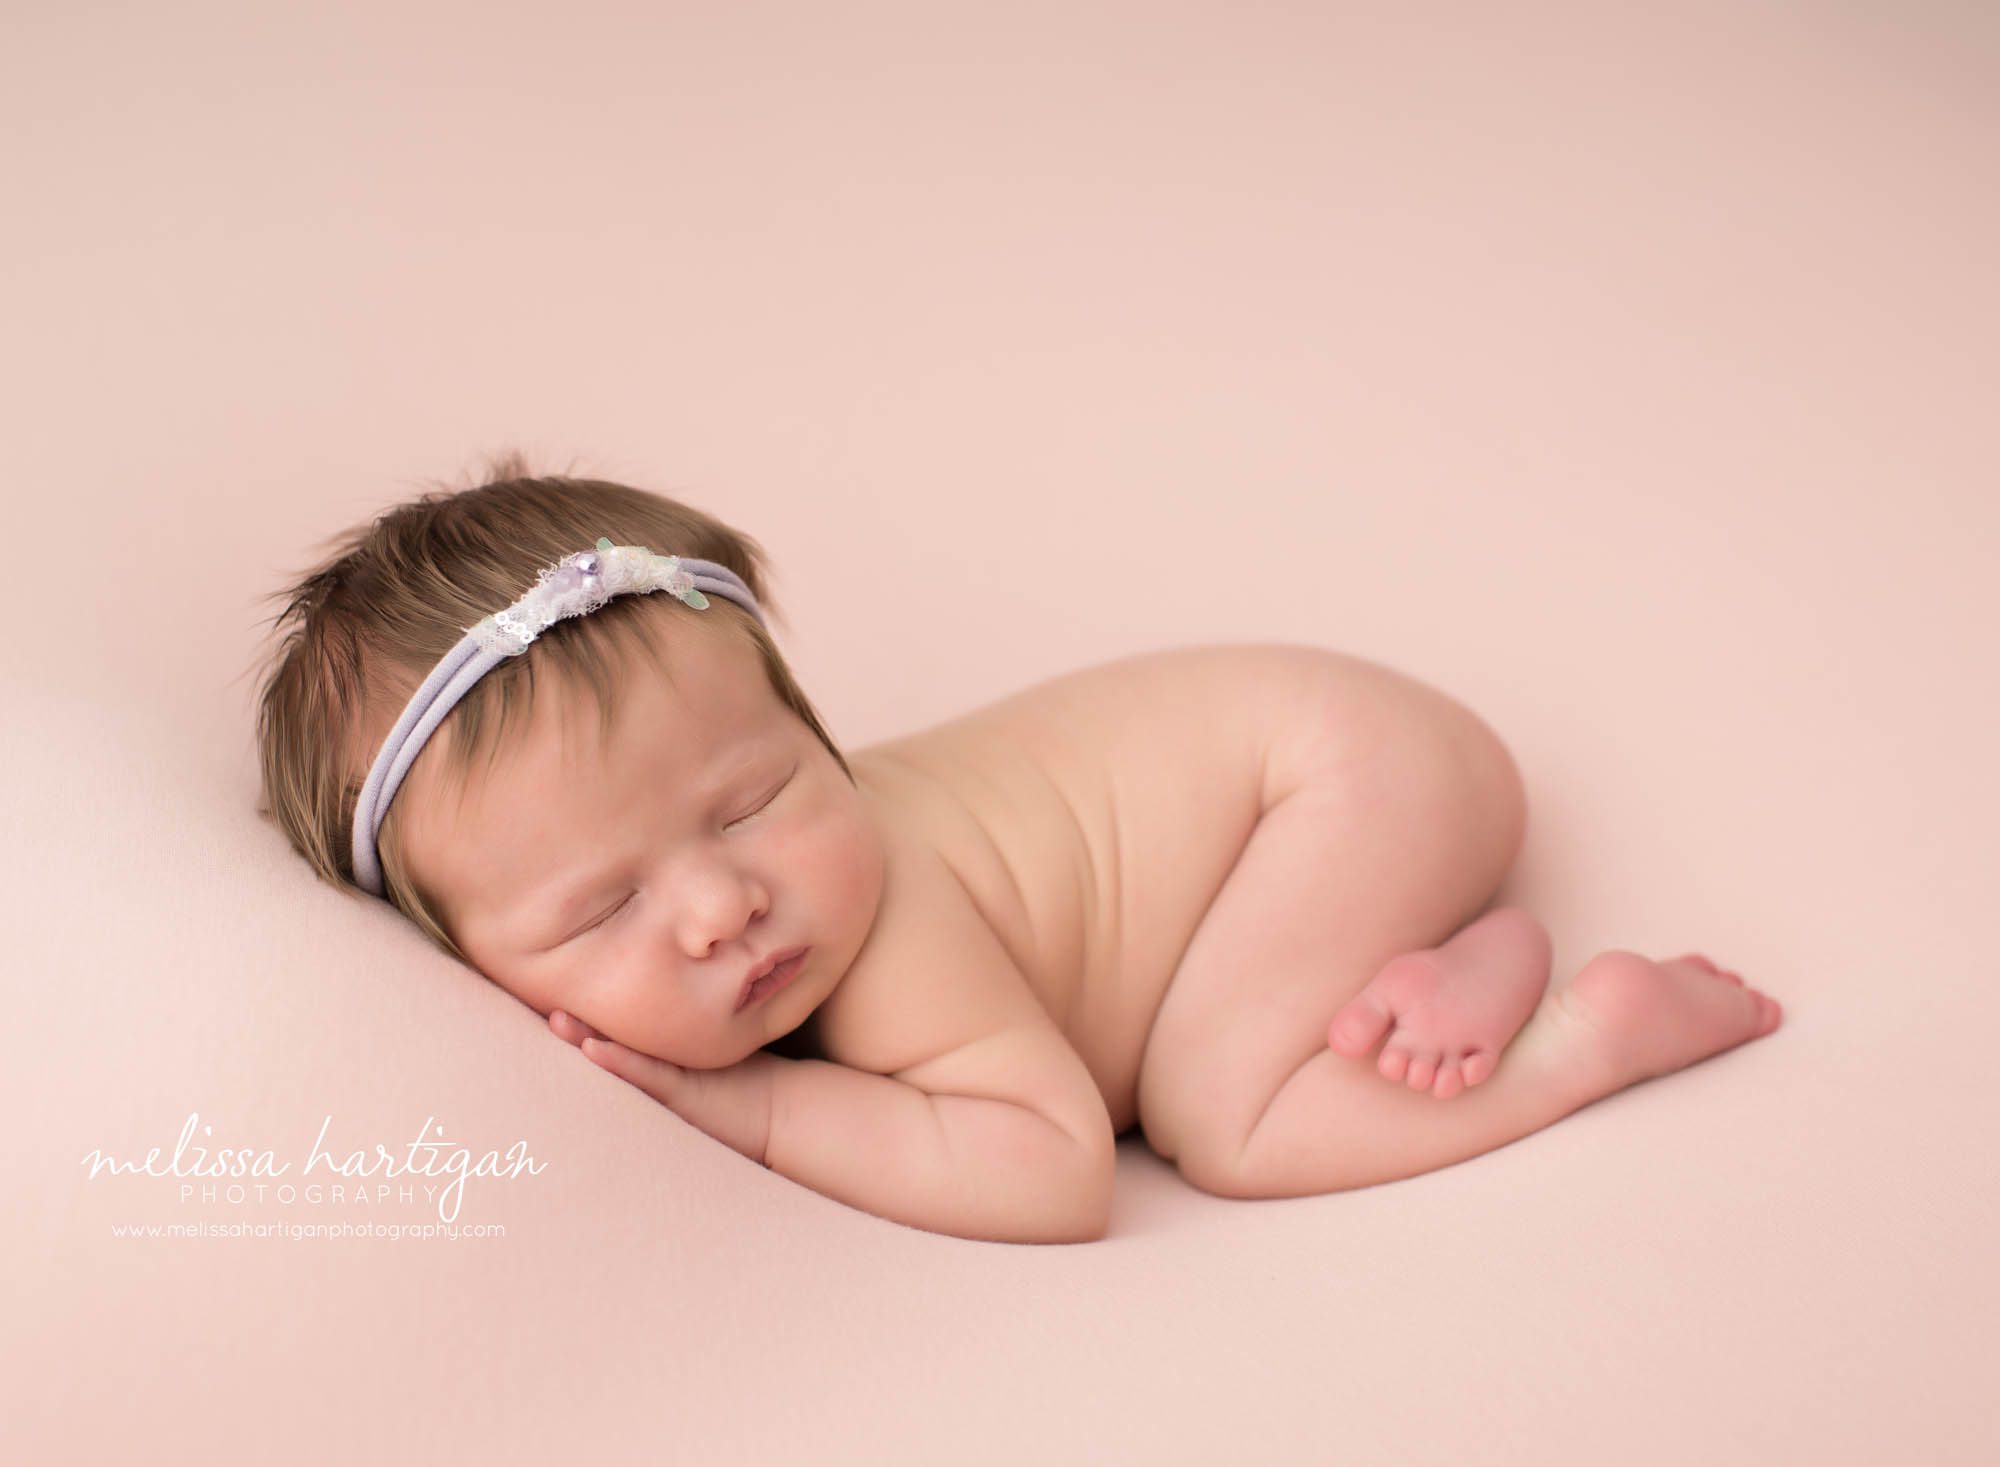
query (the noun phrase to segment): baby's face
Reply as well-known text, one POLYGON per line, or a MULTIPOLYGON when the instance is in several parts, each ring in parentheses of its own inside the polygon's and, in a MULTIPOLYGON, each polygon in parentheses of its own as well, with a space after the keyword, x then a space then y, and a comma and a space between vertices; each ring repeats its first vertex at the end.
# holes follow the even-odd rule
POLYGON ((636 657, 616 673, 618 705, 609 741, 600 755, 594 703, 587 692, 539 677, 530 720, 514 728, 491 766, 475 761, 459 809, 421 754, 403 788, 407 861, 464 954, 490 978, 544 1015, 559 1007, 626 1047, 684 1066, 713 1069, 735 1063, 799 1026, 832 992, 869 936, 883 886, 884 849, 873 811, 824 746, 770 688, 755 648, 701 631, 674 629, 672 682, 636 657), (747 976, 771 955, 797 947, 810 949, 787 986, 740 1007, 747 976))

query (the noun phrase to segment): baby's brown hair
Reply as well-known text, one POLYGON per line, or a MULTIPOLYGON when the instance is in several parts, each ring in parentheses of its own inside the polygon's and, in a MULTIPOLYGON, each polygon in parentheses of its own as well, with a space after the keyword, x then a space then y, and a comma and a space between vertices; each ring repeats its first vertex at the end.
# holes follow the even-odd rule
MULTIPOLYGON (((490 458, 483 484, 457 489, 440 485, 324 542, 335 552, 296 581, 262 599, 286 603, 271 621, 278 639, 258 696, 257 729, 262 778, 260 814, 274 820, 322 879, 355 892, 351 832, 358 796, 382 740, 420 683, 473 624, 532 589, 539 570, 599 539, 722 564, 741 577, 765 614, 779 620, 765 584, 766 553, 753 538, 682 502, 613 481, 533 474, 522 455, 510 449, 490 458)), ((470 689, 430 738, 448 742, 445 778, 460 789, 482 747, 490 763, 508 727, 530 711, 537 671, 589 686, 606 732, 616 709, 614 668, 635 652, 666 672, 658 628, 679 602, 657 596, 620 596, 588 615, 558 620, 520 656, 505 658, 470 689)), ((720 618, 714 630, 755 644, 774 693, 807 725, 853 782, 853 774, 767 632, 746 609, 713 596, 702 618, 720 618)), ((379 830, 378 847, 386 897, 443 950, 469 964, 403 860, 398 802, 392 802, 379 830)))

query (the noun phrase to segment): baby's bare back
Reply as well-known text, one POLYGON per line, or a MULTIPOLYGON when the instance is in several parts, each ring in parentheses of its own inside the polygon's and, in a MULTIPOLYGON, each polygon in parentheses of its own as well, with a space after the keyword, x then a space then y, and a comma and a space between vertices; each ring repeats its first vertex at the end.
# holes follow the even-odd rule
MULTIPOLYGON (((897 836, 943 857, 1039 1002, 1094 1077, 1117 1132, 1136 1123, 1138 1079, 1151 1022, 1189 941, 1265 809, 1271 750, 1281 732, 1298 724, 1301 691, 1313 688, 1331 654, 1307 647, 1260 644, 1198 648, 1141 655, 1067 674, 928 730, 854 751, 849 764, 897 836)), ((891 1026, 907 1040, 912 1023, 936 1023, 939 1049, 958 1039, 950 1012, 926 1013, 927 994, 950 994, 915 975, 870 971, 864 957, 826 1007, 842 1011, 823 1028, 829 1058, 864 1068, 885 1067, 863 1037, 891 1026)), ((896 903, 886 899, 878 924, 897 923, 896 903)))

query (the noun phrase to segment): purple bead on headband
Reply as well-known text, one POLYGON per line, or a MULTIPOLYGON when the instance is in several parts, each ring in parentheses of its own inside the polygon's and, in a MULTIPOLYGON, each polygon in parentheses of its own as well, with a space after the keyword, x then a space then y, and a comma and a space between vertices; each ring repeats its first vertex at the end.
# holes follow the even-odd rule
POLYGON ((642 546, 615 546, 601 537, 593 550, 572 554, 539 572, 536 586, 509 606, 478 621, 439 662, 412 697, 378 753, 357 801, 353 824, 353 864, 356 883, 377 897, 385 894, 377 844, 381 821, 413 762, 438 724, 476 683, 504 658, 519 655, 556 620, 591 613, 616 596, 665 590, 699 611, 709 606, 704 590, 734 601, 764 624, 764 617, 747 585, 729 568, 706 560, 657 555, 642 546))

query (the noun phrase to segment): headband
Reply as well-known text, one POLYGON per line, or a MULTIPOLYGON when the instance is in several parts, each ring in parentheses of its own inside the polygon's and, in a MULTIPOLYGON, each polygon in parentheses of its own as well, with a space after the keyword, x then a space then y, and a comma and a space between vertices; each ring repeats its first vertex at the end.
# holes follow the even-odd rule
POLYGON ((615 546, 606 538, 598 538, 595 549, 572 554, 539 571, 536 586, 505 609, 480 619, 440 661, 411 698, 379 751, 357 800, 352 829, 354 881, 375 896, 385 894, 377 846, 380 825, 408 770, 434 729, 480 678, 507 657, 520 655, 554 621, 595 611, 616 596, 665 590, 698 611, 710 606, 704 590, 737 602, 764 625, 764 616, 747 585, 731 569, 711 561, 655 554, 643 546, 615 546))

